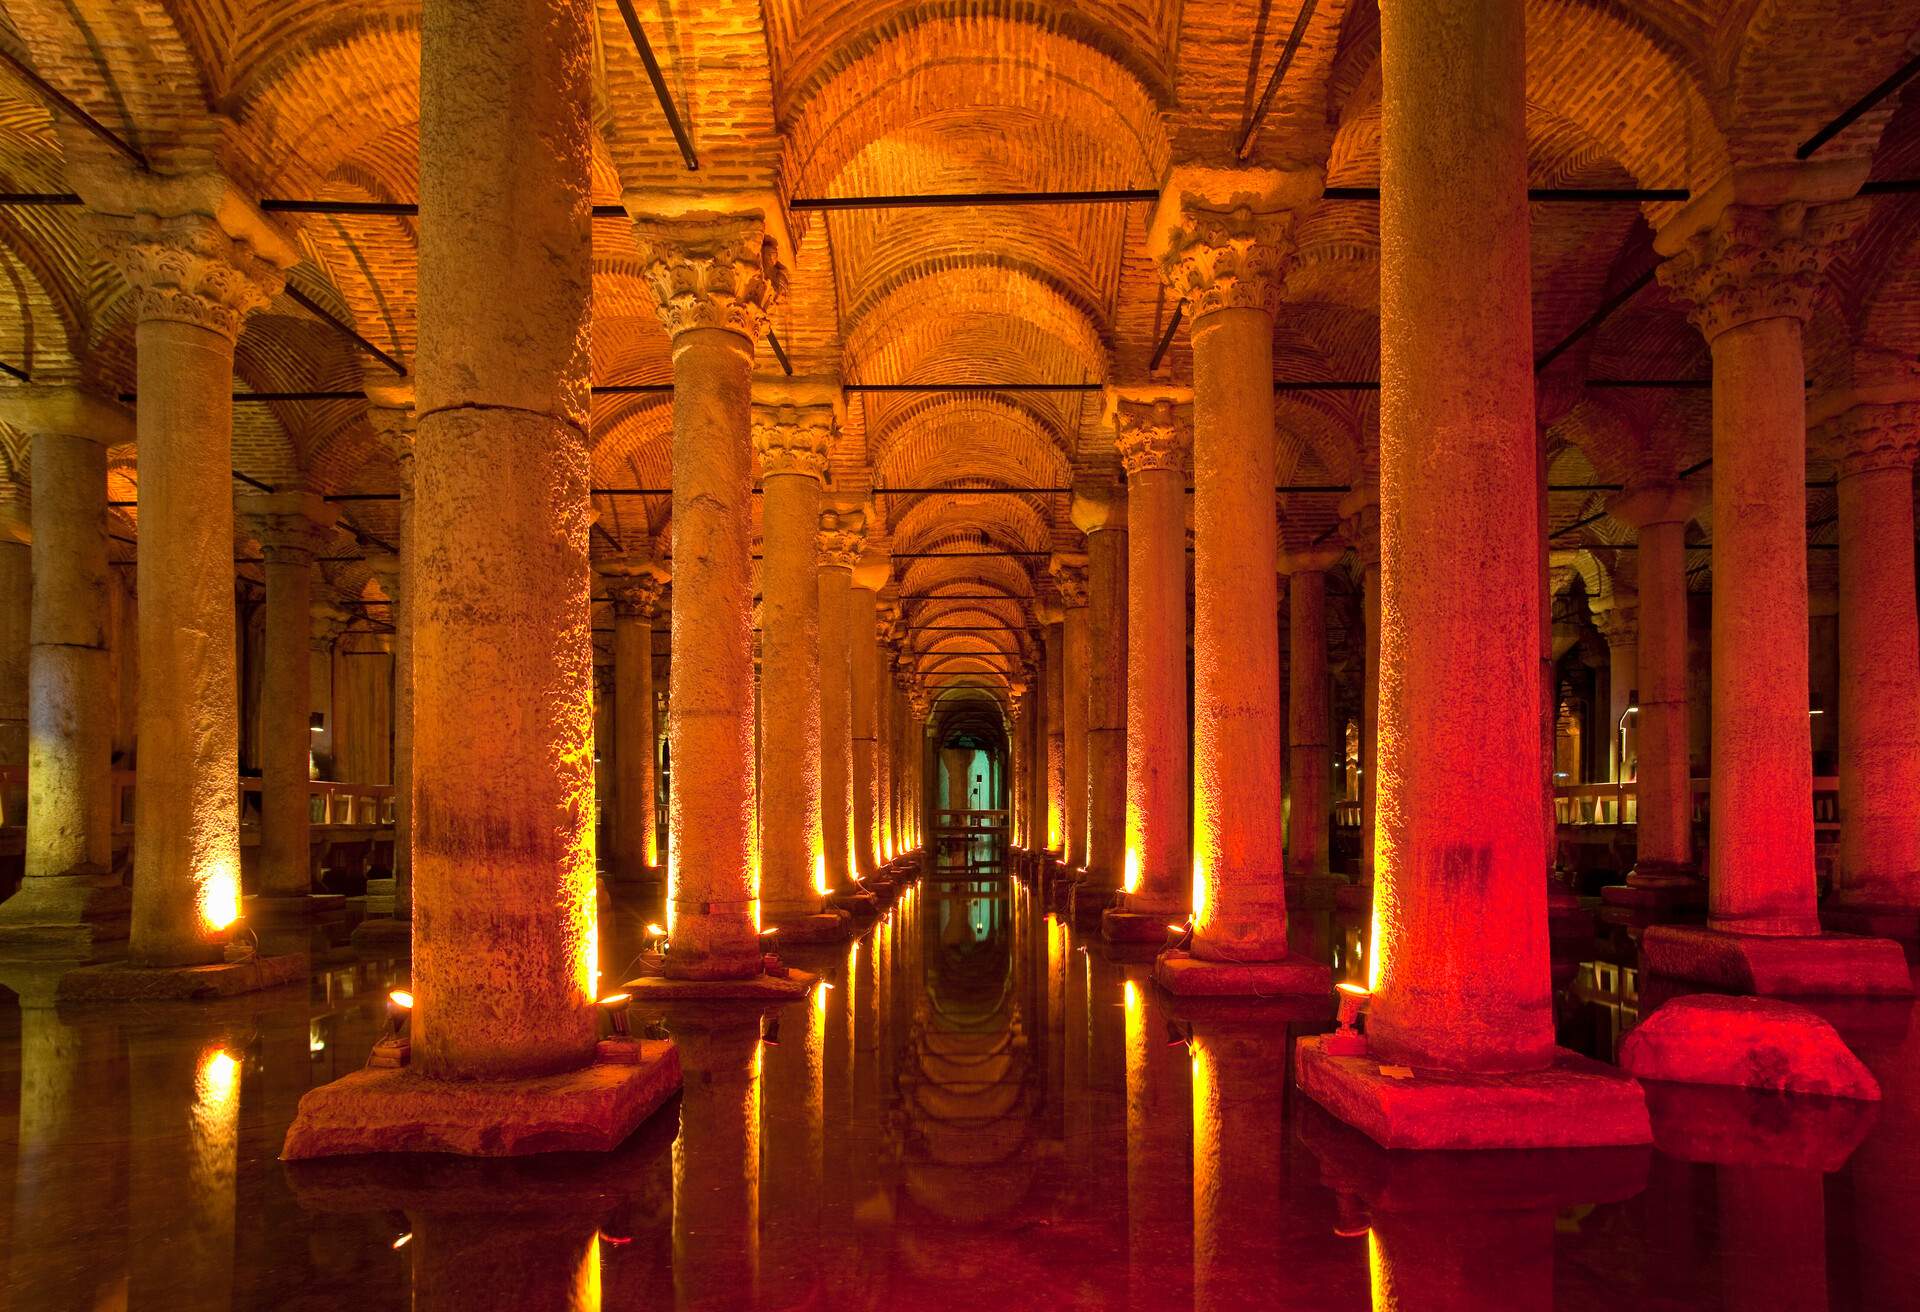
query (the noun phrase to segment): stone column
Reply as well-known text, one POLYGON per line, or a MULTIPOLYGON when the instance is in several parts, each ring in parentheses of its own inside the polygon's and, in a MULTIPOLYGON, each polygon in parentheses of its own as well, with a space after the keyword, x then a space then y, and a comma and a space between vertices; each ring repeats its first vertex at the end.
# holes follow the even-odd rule
POLYGON ((755 347, 767 328, 767 312, 786 275, 762 213, 733 216, 700 215, 649 219, 636 224, 659 312, 674 344, 673 519, 675 574, 670 687, 669 747, 672 767, 669 807, 672 938, 666 966, 670 977, 717 979, 762 976, 754 906, 752 567, 751 554, 751 374, 755 347))
POLYGON ((1032 652, 1029 680, 1029 710, 1027 718, 1027 747, 1029 766, 1027 775, 1028 837, 1031 871, 1037 876, 1042 872, 1048 848, 1048 815, 1049 797, 1048 782, 1047 665, 1044 635, 1036 632, 1029 641, 1032 652))
MULTIPOLYGON (((1243 963, 1281 963, 1289 958, 1282 858, 1279 688, 1272 340, 1273 312, 1286 262, 1293 211, 1319 191, 1318 175, 1259 169, 1228 171, 1177 169, 1163 192, 1149 241, 1191 334, 1194 374, 1194 933, 1181 972, 1208 963, 1192 980, 1242 991, 1327 990, 1325 966, 1286 980, 1243 963), (1232 962, 1231 979, 1216 964, 1232 962)), ((1163 957, 1161 978, 1177 991, 1170 960, 1163 957)))
POLYGON ((1086 674, 1087 882, 1103 912, 1123 886, 1126 864, 1126 749, 1128 722, 1127 663, 1129 652, 1127 498, 1115 490, 1097 496, 1083 490, 1072 497, 1072 517, 1086 537, 1088 559, 1087 656, 1086 674))
MULTIPOLYGON (((115 698, 108 639, 109 579, 106 545, 106 445, 133 440, 132 417, 118 407, 77 389, 24 387, 0 400, 0 418, 31 433, 33 483, 31 544, 33 579, 30 625, 5 624, 10 638, 29 639, 27 760, 7 764, 27 764, 31 798, 26 821, 25 878, 0 912, 0 940, 53 946, 77 956, 92 956, 97 943, 126 938, 128 894, 111 874, 113 817, 110 766, 115 698)), ((0 556, 15 549, 0 544, 0 556)))
POLYGON ((1028 685, 1016 670, 1010 677, 1007 720, 1008 746, 1008 845, 1015 849, 1023 848, 1026 788, 1028 721, 1029 710, 1028 685))
POLYGON ((1523 11, 1508 0, 1463 0, 1443 8, 1408 0, 1382 3, 1382 206, 1380 813, 1365 1057, 1328 1056, 1317 1037, 1299 1042, 1296 1083, 1329 1110, 1390 1147, 1503 1148, 1643 1143, 1651 1139, 1643 1097, 1636 1083, 1555 1049, 1545 879, 1540 718, 1541 537, 1536 528, 1539 464, 1533 392, 1523 11), (1383 1064, 1449 1071, 1428 1117, 1408 1115, 1383 1064))
MULTIPOLYGON (((1767 961, 1801 949, 1764 940, 1801 939, 1820 934, 1813 855, 1805 493, 1806 436, 1802 334, 1833 248, 1859 218, 1865 203, 1815 204, 1817 193, 1779 205, 1780 191, 1797 185, 1769 175, 1762 188, 1765 205, 1743 203, 1750 181, 1739 174, 1663 228, 1656 246, 1671 256, 1659 277, 1707 338, 1713 361, 1713 414, 1712 779, 1707 930, 1656 925, 1643 940, 1650 972, 1733 980, 1735 988, 1769 989, 1767 961)), ((1814 982, 1800 965, 1792 966, 1793 988, 1850 993, 1883 985, 1911 988, 1896 945, 1878 940, 1829 940, 1828 977, 1814 982)), ((1811 172, 1798 183, 1817 188, 1834 180, 1811 172)))
POLYGON ((1638 629, 1632 690, 1636 693, 1636 864, 1625 885, 1602 891, 1607 901, 1627 905, 1695 905, 1704 899, 1705 887, 1697 877, 1693 854, 1689 746, 1687 597, 1685 532, 1697 504, 1691 491, 1675 483, 1636 483, 1609 503, 1611 517, 1638 530, 1638 629))
POLYGON ((1036 607, 1044 631, 1045 653, 1045 711, 1046 753, 1045 765, 1046 813, 1046 850, 1057 861, 1065 861, 1067 800, 1066 777, 1066 699, 1064 687, 1066 658, 1063 609, 1056 605, 1036 607))
MULTIPOLYGON (((33 567, 31 510, 28 486, 24 480, 0 470, 0 504, 0 622, 0 681, 0 765, 24 768, 27 764, 30 648, 33 567)), ((7 787, 4 803, 8 810, 25 804, 25 787, 7 787)))
POLYGON ((1639 625, 1637 595, 1616 593, 1611 605, 1593 613, 1594 626, 1607 643, 1609 656, 1609 701, 1604 730, 1609 736, 1610 774, 1615 782, 1625 782, 1629 775, 1630 759, 1623 752, 1621 727, 1630 707, 1638 706, 1632 699, 1637 686, 1639 625))
POLYGON ((1116 444, 1127 478, 1128 498, 1126 784, 1126 860, 1121 907, 1103 917, 1103 934, 1110 939, 1163 943, 1167 924, 1185 920, 1191 908, 1186 658, 1185 470, 1191 442, 1192 411, 1178 397, 1160 396, 1142 400, 1120 399, 1115 412, 1116 444))
POLYGON ((852 575, 864 547, 864 517, 858 513, 828 509, 819 517, 817 590, 820 621, 821 811, 827 887, 838 894, 852 894, 855 869, 853 862, 852 575))
POLYGON ((248 531, 261 542, 266 580, 266 647, 261 691, 262 795, 260 866, 262 900, 257 909, 264 917, 304 914, 312 887, 309 786, 311 752, 309 662, 313 560, 323 550, 339 514, 318 495, 303 490, 242 498, 239 509, 248 531))
POLYGON ((238 724, 234 642, 232 401, 234 344, 248 314, 267 305, 297 254, 218 178, 143 180, 126 182, 123 195, 88 196, 93 210, 130 217, 106 222, 107 246, 132 285, 135 303, 140 487, 138 742, 130 962, 147 967, 193 966, 219 961, 229 928, 241 913, 237 789, 238 724))
POLYGON ((1086 866, 1088 802, 1087 747, 1087 699, 1089 684, 1089 597, 1087 583, 1087 556, 1075 553, 1057 553, 1049 564, 1063 607, 1062 634, 1062 706, 1064 862, 1072 879, 1079 880, 1086 866))
POLYGON ((898 617, 898 605, 883 602, 880 613, 879 632, 873 655, 874 707, 875 711, 873 776, 876 855, 880 867, 889 865, 898 853, 892 815, 893 715, 893 701, 891 635, 898 617))
POLYGON ((1363 690, 1361 709, 1361 778, 1360 785, 1361 817, 1359 880, 1350 892, 1337 892, 1341 905, 1363 908, 1370 904, 1375 873, 1377 756, 1377 729, 1380 677, 1380 518, 1376 471, 1369 486, 1361 486, 1341 501, 1343 535, 1355 551, 1361 574, 1364 635, 1363 690))
POLYGON ((884 556, 868 555, 858 563, 851 576, 852 589, 849 599, 849 649, 851 670, 852 864, 861 877, 869 877, 878 870, 876 815, 877 790, 875 777, 878 676, 878 593, 890 576, 890 561, 884 556))
POLYGON ((1286 861, 1286 877, 1291 904, 1304 908, 1331 907, 1335 890, 1346 882, 1330 873, 1331 749, 1330 677, 1328 668, 1325 607, 1326 573, 1345 552, 1345 547, 1330 545, 1280 553, 1280 569, 1289 579, 1288 775, 1292 791, 1286 861))
POLYGON ((754 438, 762 469, 762 728, 764 743, 760 800, 762 921, 789 935, 822 911, 825 879, 821 800, 821 659, 818 568, 819 501, 831 443, 833 414, 829 407, 762 406, 756 411, 754 438))
POLYGON ((1833 903, 1847 923, 1841 927, 1913 937, 1920 928, 1920 627, 1915 602, 1913 472, 1920 431, 1920 403, 1856 405, 1832 420, 1825 434, 1839 459, 1840 843, 1833 903))
POLYGON ((600 563, 614 617, 613 760, 613 880, 623 883, 653 882, 661 877, 656 828, 656 740, 653 668, 653 637, 668 579, 667 568, 650 557, 625 557, 600 563))
POLYGON ((939 753, 944 775, 943 803, 940 809, 948 811, 960 811, 968 808, 968 774, 973 754, 972 749, 945 747, 939 753))
POLYGON ((389 613, 393 628, 393 691, 392 695, 394 820, 393 872, 395 884, 393 920, 410 925, 412 910, 414 832, 413 819, 413 704, 414 518, 415 393, 411 380, 369 384, 369 423, 386 444, 395 464, 399 495, 399 532, 392 579, 381 578, 391 603, 389 613))

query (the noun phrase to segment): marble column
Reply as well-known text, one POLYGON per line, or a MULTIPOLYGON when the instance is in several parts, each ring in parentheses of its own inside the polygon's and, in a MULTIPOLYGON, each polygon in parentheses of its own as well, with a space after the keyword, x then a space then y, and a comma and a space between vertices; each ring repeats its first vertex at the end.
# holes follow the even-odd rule
POLYGON ((1845 927, 1912 937, 1920 927, 1920 629, 1915 600, 1913 471, 1920 434, 1920 403, 1854 405, 1826 425, 1825 437, 1838 458, 1840 715, 1840 840, 1833 905, 1849 917, 1845 927))
POLYGON ((871 877, 879 867, 876 819, 877 794, 875 768, 878 756, 876 743, 878 679, 878 592, 886 584, 891 568, 889 559, 872 553, 864 557, 852 571, 848 618, 849 624, 852 833, 850 860, 860 877, 871 877))
POLYGON ((1062 631, 1062 706, 1064 862, 1073 879, 1079 879, 1086 865, 1088 804, 1087 743, 1087 699, 1089 684, 1089 602, 1086 555, 1076 553, 1056 553, 1049 565, 1063 608, 1062 631))
POLYGON ((129 894, 112 875, 111 753, 115 697, 109 642, 106 480, 106 445, 134 439, 132 417, 115 405, 76 389, 26 387, 0 400, 0 418, 31 433, 33 483, 31 548, 33 572, 30 625, 7 625, 9 635, 29 640, 27 677, 29 736, 26 764, 31 797, 27 813, 24 876, 20 889, 0 909, 0 940, 55 946, 82 957, 93 955, 97 944, 126 938, 129 894))
POLYGON ((821 809, 821 658, 818 565, 819 502, 832 436, 833 411, 824 407, 762 406, 755 413, 754 440, 762 470, 762 679, 765 690, 761 721, 764 743, 760 799, 762 923, 778 926, 783 934, 822 911, 826 872, 821 809))
POLYGON ((879 631, 873 654, 874 716, 874 819, 876 856, 879 866, 889 865, 898 853, 892 813, 893 719, 894 710, 891 668, 892 658, 891 643, 898 616, 898 604, 882 603, 879 616, 879 631))
POLYGON ((1074 495, 1071 512, 1075 523, 1087 537, 1087 662, 1086 666, 1087 882, 1101 902, 1122 890, 1126 867, 1126 805, 1128 704, 1127 665, 1129 651, 1128 576, 1129 558, 1128 507, 1125 492, 1116 488, 1096 495, 1084 490, 1074 495))
POLYGON ((414 447, 416 432, 415 392, 411 380, 368 384, 369 422, 394 459, 399 495, 399 531, 391 578, 381 578, 391 603, 393 678, 392 707, 393 738, 394 840, 393 852, 394 898, 393 921, 410 924, 412 912, 414 830, 413 819, 413 703, 414 519, 414 447))
MULTIPOLYGON (((1270 992, 1286 984, 1240 966, 1284 961, 1289 957, 1283 871, 1280 695, 1277 621, 1275 462, 1273 395, 1273 313, 1288 256, 1293 212, 1318 192, 1319 178, 1311 173, 1260 169, 1228 171, 1176 168, 1156 211, 1151 244, 1191 335, 1194 376, 1194 729, 1194 925, 1190 963, 1233 963, 1240 988, 1270 992)), ((1308 971, 1291 985, 1321 992, 1328 982, 1308 971)))
POLYGON ((1330 873, 1330 841, 1332 737, 1326 627, 1326 573, 1345 552, 1345 546, 1329 545, 1280 553, 1280 572, 1288 576, 1289 671, 1288 694, 1288 776, 1291 786, 1286 865, 1288 895, 1299 908, 1331 906, 1335 890, 1346 882, 1330 873))
POLYGON ((1627 723, 1630 729, 1637 728, 1628 715, 1629 708, 1638 707, 1632 696, 1637 688, 1639 626, 1637 596, 1631 593, 1616 593, 1610 605, 1594 611, 1592 618, 1595 627, 1607 644, 1609 664, 1607 717, 1601 729, 1609 736, 1610 777, 1616 782, 1626 782, 1630 776, 1631 756, 1623 747, 1622 723, 1627 723))
POLYGON ((1031 858, 1030 867, 1036 875, 1043 869, 1048 846, 1048 784, 1047 665, 1044 635, 1036 632, 1027 641, 1031 652, 1026 746, 1029 762, 1027 775, 1028 847, 1031 858))
MULTIPOLYGON (((0 703, 0 766, 23 768, 27 765, 28 743, 30 642, 32 599, 32 520, 29 487, 23 478, 0 469, 0 616, 0 703)), ((9 820, 13 808, 25 805, 25 787, 4 786, 9 820)))
POLYGON ((1344 498, 1341 505, 1343 535, 1355 552, 1361 575, 1364 637, 1363 680, 1360 726, 1361 746, 1359 882, 1350 893, 1337 893, 1343 904, 1361 907, 1370 904, 1375 876, 1377 755, 1377 731, 1380 677, 1380 530, 1377 474, 1375 470, 1369 482, 1344 498))
POLYGON ((309 785, 312 738, 308 709, 310 665, 308 658, 314 557, 323 552, 339 513, 313 492, 287 491, 240 499, 239 510, 247 530, 261 542, 266 586, 266 647, 261 691, 262 797, 260 852, 261 901, 255 914, 279 915, 304 913, 312 887, 309 785))
POLYGON ((656 823, 656 734, 653 665, 654 633, 668 579, 667 567, 648 556, 626 557, 600 563, 614 619, 613 755, 613 879, 620 883, 656 882, 661 876, 656 823))
POLYGON ((1167 924, 1185 920, 1191 909, 1186 643, 1185 474, 1191 442, 1192 411, 1177 396, 1157 396, 1142 400, 1120 399, 1115 410, 1116 444, 1127 478, 1129 512, 1127 590, 1125 871, 1121 907, 1103 917, 1103 933, 1107 938, 1156 943, 1164 941, 1167 924))
POLYGON ((1046 812, 1046 849, 1053 859, 1064 862, 1067 850, 1066 721, 1064 610, 1059 606, 1050 604, 1035 607, 1044 629, 1045 654, 1046 812))
POLYGON ((657 307, 672 340, 674 362, 673 513, 675 562, 674 611, 671 634, 669 744, 672 767, 669 804, 671 949, 665 962, 670 977, 717 979, 758 976, 764 968, 755 924, 753 775, 754 762, 751 521, 751 375, 755 348, 768 327, 768 311, 786 275, 763 214, 665 217, 635 223, 657 307))
POLYGON ((1017 671, 1009 679, 1007 718, 1008 802, 1007 837, 1009 846, 1015 849, 1023 848, 1024 799, 1027 762, 1025 746, 1028 710, 1028 686, 1017 671))
POLYGON ((1679 484, 1636 482, 1609 503, 1611 517, 1638 530, 1638 628, 1632 689, 1638 698, 1635 716, 1636 861, 1625 885, 1602 891, 1607 901, 1626 905, 1697 904, 1705 897, 1692 852, 1692 810, 1689 744, 1687 594, 1685 533, 1698 503, 1691 492, 1679 484))
POLYGON ((88 196, 94 211, 138 217, 105 221, 107 249, 132 284, 136 318, 138 465, 140 487, 138 744, 129 961, 147 967, 195 966, 218 961, 241 905, 237 791, 238 738, 233 571, 232 408, 234 347, 248 314, 266 306, 298 255, 251 206, 217 178, 125 182, 123 195, 88 196))
POLYGON ((1826 940, 1823 966, 1798 964, 1808 951, 1778 941, 1820 935, 1816 900, 1810 737, 1803 326, 1813 313, 1827 260, 1861 216, 1866 202, 1817 203, 1838 179, 1811 171, 1803 177, 1753 179, 1739 174, 1670 221, 1655 244, 1668 258, 1658 276, 1709 341, 1713 372, 1712 781, 1707 930, 1656 925, 1644 941, 1649 971, 1683 977, 1736 975, 1736 986, 1838 992, 1912 987, 1896 946, 1881 940, 1826 940), (1783 950, 1795 953, 1790 979, 1769 980, 1769 965, 1783 950), (1781 205, 1781 190, 1813 189, 1781 205))
POLYGON ((819 621, 821 737, 820 793, 827 888, 839 894, 853 893, 854 889, 853 838, 853 717, 852 576, 864 547, 864 518, 860 513, 829 509, 819 516, 817 578, 819 621))

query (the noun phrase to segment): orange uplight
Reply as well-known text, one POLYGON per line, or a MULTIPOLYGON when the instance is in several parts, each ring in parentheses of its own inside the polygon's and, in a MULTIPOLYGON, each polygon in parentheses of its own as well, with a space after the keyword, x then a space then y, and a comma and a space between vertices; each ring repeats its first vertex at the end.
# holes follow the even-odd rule
POLYGON ((823 897, 828 895, 831 891, 827 884, 827 866, 824 852, 816 851, 814 860, 813 875, 813 882, 816 893, 823 897))
POLYGON ((388 996, 390 1001, 395 1005, 403 1009, 411 1010, 415 1004, 414 996, 410 992, 403 990, 392 990, 388 996))
POLYGON ((224 930, 240 918, 240 888, 236 861, 216 860, 200 879, 197 890, 197 913, 203 925, 210 930, 224 930))
POLYGON ((1141 881, 1140 857, 1136 849, 1130 847, 1125 851, 1123 881, 1123 892, 1130 894, 1137 892, 1141 881))
POLYGON ((1342 982, 1335 985, 1337 990, 1348 995, 1362 998, 1370 996, 1371 990, 1359 984, 1348 982, 1342 982))
POLYGON ((627 1003, 630 999, 630 995, 624 992, 610 995, 599 999, 597 1004, 604 1007, 617 1006, 627 1003))
POLYGON ((412 1240, 413 1236, 411 1232, 406 1232, 397 1237, 392 1243, 391 1247, 395 1250, 403 1248, 412 1240))
POLYGON ((237 1076, 238 1062, 223 1049, 216 1048, 204 1055, 196 1079, 196 1099, 202 1109, 223 1107, 231 1101, 237 1076))

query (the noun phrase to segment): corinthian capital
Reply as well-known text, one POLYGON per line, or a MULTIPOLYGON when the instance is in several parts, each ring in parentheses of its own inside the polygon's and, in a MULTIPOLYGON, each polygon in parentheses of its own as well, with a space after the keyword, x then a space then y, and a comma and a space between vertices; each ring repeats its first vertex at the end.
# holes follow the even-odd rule
POLYGON ((1814 433, 1815 445, 1837 461, 1839 477, 1843 479, 1866 473, 1887 470, 1912 472, 1920 445, 1920 401, 1889 404, 1864 404, 1855 406, 1823 422, 1814 433))
POLYGON ((1114 414, 1116 449, 1129 479, 1150 471, 1184 472, 1192 441, 1192 406, 1179 404, 1169 396, 1151 400, 1119 399, 1114 414))
POLYGON ((821 513, 818 537, 819 564, 822 569, 834 568, 852 570, 860 560, 865 544, 864 516, 857 512, 830 510, 821 513))
POLYGON ((1822 204, 1793 201, 1773 206, 1729 204, 1715 220, 1689 236, 1683 246, 1659 267, 1658 281, 1688 309, 1689 318, 1710 342, 1729 329, 1768 318, 1810 319, 1825 268, 1840 242, 1853 233, 1864 216, 1866 201, 1854 200, 1822 204))
POLYGON ((338 511, 317 494, 304 491, 284 491, 238 499, 236 508, 244 525, 261 543, 263 556, 269 563, 308 564, 328 543, 332 529, 338 519, 338 511))
POLYGON ((1149 244, 1171 293, 1180 299, 1183 316, 1190 322, 1216 309, 1238 308, 1274 309, 1292 254, 1291 230, 1295 213, 1322 189, 1318 170, 1222 169, 1187 166, 1176 169, 1165 187, 1151 225, 1149 244))
POLYGON ((785 290, 788 272, 780 260, 778 239, 762 211, 739 214, 691 213, 669 216, 635 215, 634 224, 646 281, 660 318, 670 337, 699 327, 731 330, 756 343, 766 333, 771 305, 785 290))
POLYGON ((828 468, 834 421, 833 409, 823 406, 755 405, 753 416, 753 444, 761 462, 763 478, 797 473, 823 482, 828 468))
POLYGON ((104 221, 104 251, 130 282, 136 297, 136 316, 141 321, 163 320, 194 325, 236 340, 248 315, 267 306, 285 283, 281 267, 257 254, 249 243, 230 237, 214 219, 196 214, 168 217, 142 214, 104 221))
POLYGON ((1056 553, 1050 558, 1049 569, 1063 605, 1069 608, 1086 607, 1089 603, 1087 564, 1087 556, 1076 553, 1056 553))

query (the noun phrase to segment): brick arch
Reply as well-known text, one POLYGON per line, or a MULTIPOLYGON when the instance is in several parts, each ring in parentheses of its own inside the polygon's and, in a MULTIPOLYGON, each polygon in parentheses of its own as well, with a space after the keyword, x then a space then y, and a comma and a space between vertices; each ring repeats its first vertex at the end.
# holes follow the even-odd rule
POLYGON ((924 486, 947 479, 977 478, 1035 486, 1063 485, 1071 470, 1066 431, 1043 411, 988 393, 929 394, 891 414, 886 428, 868 441, 875 471, 883 482, 906 486, 924 486), (978 439, 989 432, 999 440, 988 443, 978 439))
POLYGON ((998 495, 969 498, 963 493, 939 500, 922 499, 891 525, 895 548, 916 551, 943 534, 977 532, 991 540, 1022 550, 1046 550, 1052 540, 1051 528, 1041 509, 1024 497, 998 495))
MULTIPOLYGON (((1743 164, 1790 162, 1798 144, 1854 102, 1909 55, 1920 26, 1920 14, 1908 0, 1758 0, 1743 27, 1728 70, 1728 105, 1732 159, 1743 164)), ((1818 158, 1826 161, 1870 155, 1898 102, 1889 97, 1822 150, 1818 158)))

